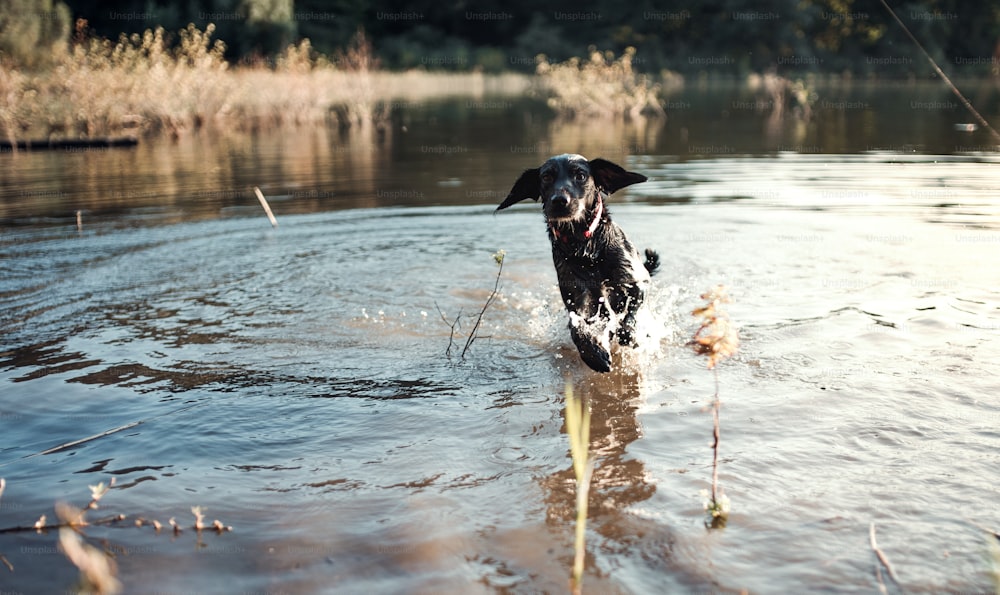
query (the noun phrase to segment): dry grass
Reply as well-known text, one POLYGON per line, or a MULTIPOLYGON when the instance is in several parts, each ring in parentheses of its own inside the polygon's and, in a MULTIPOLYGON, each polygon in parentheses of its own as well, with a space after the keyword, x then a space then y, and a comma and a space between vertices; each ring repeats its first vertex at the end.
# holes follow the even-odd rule
POLYGON ((810 119, 813 105, 817 97, 811 83, 799 79, 794 81, 772 72, 761 74, 752 74, 747 79, 747 87, 761 97, 758 103, 761 107, 769 109, 772 118, 779 119, 788 114, 805 121, 810 119))
MULTIPOLYGON (((307 39, 291 46, 273 60, 260 59, 232 67, 224 58, 225 44, 212 38, 215 26, 209 25, 202 32, 192 24, 174 36, 159 28, 112 41, 90 35, 85 21, 78 21, 72 47, 41 72, 21 72, 8 65, 0 65, 0 134, 12 142, 17 139, 97 137, 160 131, 175 135, 205 126, 242 130, 281 125, 337 124, 341 127, 379 126, 386 121, 395 103, 458 95, 476 97, 488 93, 521 94, 531 85, 530 77, 516 74, 494 75, 416 71, 397 73, 382 71, 371 43, 360 30, 348 47, 332 56, 318 54, 307 39)), ((563 63, 550 63, 540 55, 536 82, 549 96, 549 105, 562 116, 641 120, 646 115, 664 115, 660 97, 665 86, 633 71, 634 48, 629 48, 619 57, 593 50, 587 60, 575 58, 563 63)))
MULTIPOLYGON (((539 55, 536 71, 542 87, 549 96, 548 104, 561 115, 570 118, 582 117, 613 118, 627 117, 637 119, 647 115, 661 116, 665 114, 661 104, 660 96, 663 86, 652 81, 648 76, 636 74, 632 66, 635 50, 630 46, 617 60, 612 52, 601 52, 591 47, 589 59, 572 58, 563 63, 550 63, 544 55, 539 55)), ((671 84, 679 84, 676 78, 670 77, 671 84)))
POLYGON ((162 28, 120 38, 115 42, 88 35, 85 22, 79 22, 72 49, 50 69, 31 74, 0 66, 0 134, 11 140, 18 138, 76 138, 156 131, 174 134, 204 126, 245 130, 281 124, 337 123, 342 126, 378 124, 388 115, 393 102, 410 102, 457 94, 474 96, 497 91, 521 92, 528 87, 527 77, 513 75, 491 78, 478 73, 387 72, 379 70, 371 44, 360 32, 349 47, 334 57, 318 55, 306 40, 287 48, 276 60, 252 62, 232 68, 224 59, 225 44, 212 40, 213 25, 202 31, 191 25, 178 34, 176 44, 162 28))
POLYGON ((590 408, 585 399, 575 397, 571 385, 567 383, 565 390, 565 415, 567 431, 570 440, 571 454, 576 482, 576 506, 577 514, 575 530, 574 562, 571 577, 571 593, 578 595, 582 592, 582 585, 585 560, 586 527, 588 514, 589 493, 594 466, 594 459, 588 454, 590 439, 590 408))
POLYGON ((697 354, 705 356, 708 360, 707 367, 714 371, 715 389, 712 402, 713 422, 713 451, 712 478, 710 500, 705 501, 705 510, 709 513, 708 524, 711 528, 720 528, 725 526, 730 510, 730 502, 718 485, 719 450, 721 438, 719 384, 717 366, 720 362, 734 355, 739 347, 738 330, 731 322, 723 304, 730 302, 726 288, 720 285, 701 295, 702 300, 706 300, 705 305, 695 309, 691 314, 702 321, 689 344, 697 354))
MULTIPOLYGON (((86 518, 89 512, 100 508, 99 502, 115 485, 113 476, 107 485, 103 482, 89 486, 92 499, 82 508, 58 501, 55 506, 57 521, 50 523, 43 513, 34 524, 0 528, 0 534, 31 533, 42 535, 52 531, 59 531, 58 548, 80 572, 79 582, 73 587, 73 592, 115 595, 124 587, 119 579, 113 548, 107 540, 101 540, 105 547, 99 548, 92 546, 85 532, 88 527, 99 526, 126 526, 127 515, 117 514, 94 520, 86 518)), ((202 531, 212 531, 220 535, 232 531, 232 527, 227 526, 216 519, 210 526, 206 524, 202 507, 194 506, 191 511, 195 518, 193 527, 200 547, 202 531)), ((151 526, 158 535, 163 526, 158 520, 136 517, 132 524, 135 527, 151 526)), ((174 517, 167 522, 172 528, 173 537, 177 538, 184 530, 174 517)), ((15 571, 14 564, 0 553, 0 562, 11 572, 15 571)), ((0 477, 0 497, 7 484, 4 479, 0 477)))

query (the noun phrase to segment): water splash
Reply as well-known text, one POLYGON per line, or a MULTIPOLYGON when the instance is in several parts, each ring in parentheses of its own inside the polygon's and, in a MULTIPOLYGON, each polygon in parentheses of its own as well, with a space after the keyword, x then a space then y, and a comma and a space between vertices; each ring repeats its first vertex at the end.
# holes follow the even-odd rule
POLYGON ((666 355, 682 334, 677 312, 683 290, 681 286, 674 284, 659 286, 655 282, 636 318, 636 338, 638 345, 632 349, 619 347, 609 336, 618 328, 618 319, 612 312, 610 321, 587 320, 577 314, 567 312, 562 303, 557 285, 553 284, 540 290, 517 290, 504 293, 502 303, 509 311, 498 324, 506 327, 508 335, 521 337, 527 344, 557 354, 565 350, 576 353, 567 326, 573 325, 594 337, 600 344, 611 351, 626 372, 638 372, 649 368, 666 355))

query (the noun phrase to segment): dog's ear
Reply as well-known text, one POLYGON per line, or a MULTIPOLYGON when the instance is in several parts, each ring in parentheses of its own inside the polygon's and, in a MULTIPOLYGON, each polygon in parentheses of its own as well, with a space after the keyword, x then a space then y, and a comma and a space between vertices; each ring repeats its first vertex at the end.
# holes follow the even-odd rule
POLYGON ((630 185, 647 181, 647 177, 641 174, 627 171, 615 163, 602 159, 597 159, 589 160, 589 168, 596 185, 607 194, 611 194, 622 188, 626 187, 630 185))
POLYGON ((504 201, 497 207, 497 211, 504 209, 522 200, 530 198, 537 201, 541 193, 540 182, 539 168, 532 168, 524 171, 504 201))

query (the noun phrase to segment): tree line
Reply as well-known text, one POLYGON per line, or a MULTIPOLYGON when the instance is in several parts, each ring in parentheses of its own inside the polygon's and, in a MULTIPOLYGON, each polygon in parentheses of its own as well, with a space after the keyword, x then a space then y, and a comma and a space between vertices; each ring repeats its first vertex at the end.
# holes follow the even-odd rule
MULTIPOLYGON (((777 0, 759 5, 733 0, 692 1, 639 0, 631 4, 608 0, 581 3, 570 0, 487 0, 475 3, 459 0, 444 4, 433 0, 393 0, 374 2, 363 0, 210 0, 196 1, 160 0, 0 0, 0 58, 23 67, 42 62, 46 51, 72 38, 76 19, 86 19, 91 33, 110 38, 159 26, 174 32, 192 23, 201 28, 214 22, 217 37, 227 44, 227 58, 235 63, 271 57, 292 43, 307 37, 317 51, 331 55, 362 28, 371 39, 384 67, 395 69, 422 68, 440 70, 533 71, 538 53, 556 61, 586 55, 589 47, 621 53, 627 47, 636 47, 635 69, 654 73, 667 69, 685 74, 734 75, 775 70, 781 73, 842 73, 883 78, 929 77, 931 68, 878 0, 777 0)), ((948 74, 959 77, 997 75, 1000 64, 1000 1, 964 2, 957 0, 912 0, 889 3, 903 21, 948 74)))

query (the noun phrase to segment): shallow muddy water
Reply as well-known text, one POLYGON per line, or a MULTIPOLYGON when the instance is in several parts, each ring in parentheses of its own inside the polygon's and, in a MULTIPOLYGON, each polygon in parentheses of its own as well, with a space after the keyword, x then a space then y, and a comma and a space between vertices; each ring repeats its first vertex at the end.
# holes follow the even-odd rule
MULTIPOLYGON (((989 592, 997 588, 998 544, 981 527, 1000 529, 1000 288, 995 269, 1000 257, 1000 159, 983 133, 956 133, 962 112, 921 107, 948 100, 937 88, 859 89, 826 92, 809 124, 748 109, 745 93, 691 90, 677 97, 666 125, 559 125, 537 103, 506 99, 399 106, 387 131, 282 130, 212 139, 206 132, 123 150, 2 155, 0 208, 0 475, 8 484, 0 500, 0 529, 32 524, 58 501, 86 504, 90 485, 117 480, 90 519, 122 512, 128 520, 85 530, 91 544, 113 551, 126 592, 564 592, 572 562, 574 491, 562 403, 566 384, 592 404, 591 449, 595 456, 584 589, 590 592, 875 592, 878 586, 869 525, 907 592, 989 592), (612 197, 610 209, 634 242, 662 254, 639 351, 618 355, 619 371, 599 376, 582 364, 570 342, 539 207, 530 203, 492 214, 521 170, 566 150, 610 158, 651 178, 612 197), (732 318, 741 328, 742 350, 718 369, 722 408, 719 482, 733 505, 726 528, 706 530, 702 491, 710 487, 713 375, 685 345, 697 326, 690 314, 701 292, 721 282, 730 288, 732 318), (192 505, 234 529, 224 534, 134 527, 134 517, 193 524, 192 505), (492 253, 506 250, 500 292, 464 359, 458 354, 498 274, 492 253), (256 184, 269 196, 280 226, 271 229, 250 189, 256 184)), ((15 569, 0 568, 3 592, 55 591, 73 587, 78 572, 56 548, 57 533, 0 532, 0 552, 15 569)), ((988 93, 980 107, 993 120, 997 98, 988 93)))

